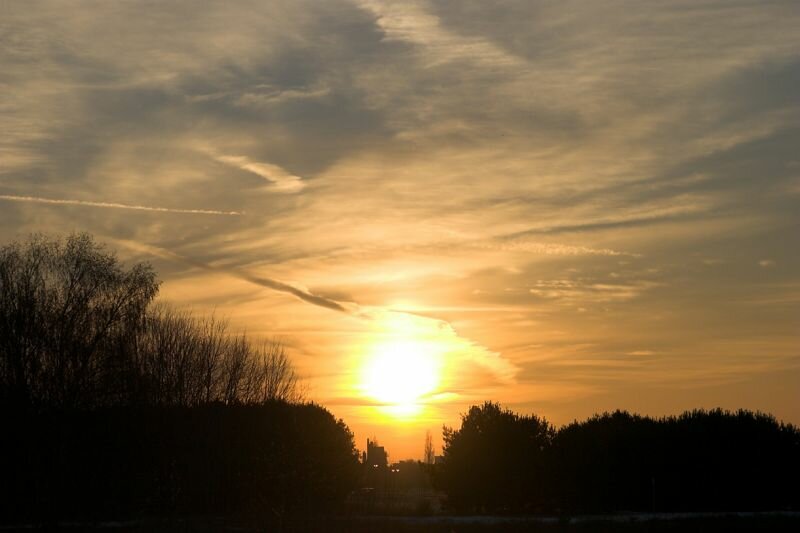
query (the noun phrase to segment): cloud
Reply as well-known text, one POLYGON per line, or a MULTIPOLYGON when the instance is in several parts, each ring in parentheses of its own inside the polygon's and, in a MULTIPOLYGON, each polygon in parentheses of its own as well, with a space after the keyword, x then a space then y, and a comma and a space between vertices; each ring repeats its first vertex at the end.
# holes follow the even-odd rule
POLYGON ((205 270, 223 273, 265 288, 292 295, 304 302, 338 312, 353 314, 358 310, 355 304, 340 302, 314 294, 305 288, 266 277, 256 275, 230 268, 219 267, 194 259, 189 258, 163 248, 127 240, 113 239, 114 241, 126 247, 172 261, 176 261, 187 265, 205 270))
POLYGON ((279 87, 267 86, 257 86, 258 92, 249 92, 236 96, 236 104, 246 107, 262 108, 273 107, 278 104, 285 103, 296 100, 311 100, 329 96, 331 91, 328 87, 319 87, 304 89, 283 89, 279 87))
POLYGON ((531 235, 544 234, 555 234, 585 232, 596 232, 608 230, 645 227, 670 222, 681 222, 699 219, 707 217, 710 205, 696 198, 683 198, 678 206, 671 200, 667 206, 663 201, 649 204, 644 208, 637 205, 620 211, 617 215, 593 219, 588 217, 584 221, 576 223, 565 223, 529 228, 507 237, 512 239, 531 235))
POLYGON ((425 59, 425 65, 429 67, 455 60, 466 58, 479 64, 483 67, 490 66, 494 68, 501 66, 521 66, 521 62, 511 54, 487 40, 475 37, 465 37, 449 31, 441 26, 439 17, 431 13, 422 5, 412 2, 401 4, 378 0, 360 0, 360 5, 376 14, 377 18, 376 22, 386 35, 386 39, 410 42, 420 47, 418 51, 425 59))
POLYGON ((295 193, 300 191, 306 186, 301 177, 293 175, 276 165, 268 163, 253 161, 243 156, 218 155, 214 158, 220 162, 257 175, 274 184, 274 189, 280 192, 291 193, 295 193))
POLYGON ((485 387, 487 382, 509 385, 514 383, 521 368, 499 353, 460 335, 449 321, 419 314, 378 307, 362 307, 361 316, 366 317, 384 332, 396 338, 429 341, 439 347, 434 349, 445 356, 448 368, 445 373, 450 383, 447 387, 485 387))
POLYGON ((648 290, 659 286, 661 284, 653 281, 632 281, 624 283, 603 283, 586 280, 556 279, 558 280, 540 280, 535 283, 533 288, 529 288, 529 293, 540 298, 551 300, 558 300, 567 304, 601 303, 622 302, 632 300, 648 290))
POLYGON ((135 210, 157 212, 185 214, 220 215, 227 216, 240 216, 245 213, 238 211, 227 211, 203 209, 191 209, 169 208, 128 204, 109 202, 102 202, 68 199, 57 199, 29 196, 7 195, 0 195, 0 200, 19 202, 26 202, 57 205, 72 205, 92 207, 135 210))
MULTIPOLYGON (((407 335, 417 339, 424 338, 433 338, 446 347, 448 358, 461 364, 472 363, 486 370, 496 379, 504 383, 511 383, 520 369, 500 354, 459 335, 450 323, 446 321, 413 313, 372 306, 364 306, 354 302, 344 302, 316 294, 302 286, 230 268, 213 266, 181 255, 159 247, 131 241, 114 239, 119 244, 135 250, 209 271, 219 272, 246 281, 255 285, 291 295, 304 302, 315 306, 349 315, 369 322, 383 328, 385 324, 389 324, 389 333, 407 335), (397 323, 403 326, 397 332, 397 323)), ((456 374, 464 370, 453 369, 456 374)))
POLYGON ((553 243, 529 241, 521 239, 511 239, 504 242, 487 246, 506 251, 523 252, 545 255, 570 256, 594 255, 601 256, 633 256, 637 255, 606 248, 595 248, 578 245, 570 245, 558 243, 553 243))
MULTIPOLYGON (((287 331, 309 353, 336 366, 355 349, 354 336, 379 324, 382 310, 420 310, 419 331, 440 334, 464 349, 460 361, 487 382, 526 383, 563 390, 616 390, 629 368, 544 364, 539 354, 555 360, 575 357, 560 349, 566 343, 594 345, 577 360, 612 359, 633 351, 654 351, 659 357, 637 359, 636 377, 647 383, 689 360, 700 377, 721 372, 727 348, 709 352, 701 342, 723 337, 740 346, 755 338, 773 340, 742 356, 741 373, 779 369, 785 360, 768 356, 797 349, 799 248, 785 245, 796 240, 800 106, 796 97, 800 59, 800 14, 793 0, 755 1, 594 2, 445 0, 382 1, 244 0, 240 2, 179 1, 148 4, 146 19, 138 2, 65 3, 40 0, 10 3, 0 22, 3 133, 0 137, 0 173, 6 194, 0 214, 0 238, 29 231, 87 230, 116 239, 159 244, 166 281, 182 275, 179 264, 226 274, 286 296, 264 304, 249 293, 227 311, 250 329, 287 331), (33 202, 86 209, 28 209, 33 202), (334 310, 322 324, 317 309, 334 310), (705 268, 704 258, 728 268, 705 268), (149 216, 174 211, 188 216, 149 216)), ((213 293, 182 291, 187 301, 213 293)), ((486 391, 475 378, 470 391, 486 391)), ((497 390, 500 401, 514 391, 497 390)))
POLYGON ((355 311, 355 305, 348 303, 342 303, 335 300, 314 294, 304 288, 287 283, 259 276, 255 276, 250 274, 233 272, 233 275, 250 282, 276 291, 290 294, 305 302, 321 307, 340 312, 351 314, 355 311))

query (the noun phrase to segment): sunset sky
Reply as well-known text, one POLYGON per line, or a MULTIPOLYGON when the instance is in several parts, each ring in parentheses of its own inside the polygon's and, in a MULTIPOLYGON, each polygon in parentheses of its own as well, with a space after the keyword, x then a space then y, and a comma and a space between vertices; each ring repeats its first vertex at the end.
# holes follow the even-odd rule
POLYGON ((229 317, 233 329, 283 340, 307 385, 309 396, 349 423, 360 449, 372 435, 387 446, 391 459, 422 456, 426 429, 440 448, 441 424, 455 425, 469 405, 492 398, 517 411, 542 415, 557 425, 616 407, 659 416, 701 406, 766 410, 789 422, 800 423, 800 5, 788 1, 445 1, 52 1, 6 0, 0 3, 0 237, 4 243, 32 232, 89 231, 128 261, 151 261, 163 282, 160 297, 181 306, 229 317))

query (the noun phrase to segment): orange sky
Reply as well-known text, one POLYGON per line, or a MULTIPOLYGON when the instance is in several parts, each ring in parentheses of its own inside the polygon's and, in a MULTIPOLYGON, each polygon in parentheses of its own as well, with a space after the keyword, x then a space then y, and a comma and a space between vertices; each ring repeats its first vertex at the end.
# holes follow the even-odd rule
POLYGON ((421 457, 426 429, 439 438, 442 424, 454 425, 471 404, 491 399, 560 424, 616 407, 660 416, 695 407, 752 408, 800 424, 800 157, 800 101, 800 10, 794 0, 725 2, 414 1, 72 2, 10 1, 0 17, 0 233, 3 241, 33 232, 89 231, 130 260, 151 260, 163 278, 162 298, 203 313, 215 310, 255 336, 279 337, 287 346, 313 398, 349 422, 361 449, 372 435, 388 447, 390 458, 421 457))

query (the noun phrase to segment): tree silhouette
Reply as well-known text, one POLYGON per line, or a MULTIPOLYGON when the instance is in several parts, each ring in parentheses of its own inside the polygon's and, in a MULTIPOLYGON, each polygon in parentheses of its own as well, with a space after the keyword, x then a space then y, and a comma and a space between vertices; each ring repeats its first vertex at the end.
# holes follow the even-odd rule
POLYGON ((132 378, 140 384, 135 397, 135 403, 151 405, 199 405, 212 402, 251 404, 275 400, 300 401, 302 397, 296 373, 281 343, 274 341, 252 342, 243 334, 229 334, 227 323, 214 317, 196 317, 185 311, 177 311, 167 306, 159 305, 152 308, 134 346, 132 358, 136 370, 132 378))
POLYGON ((13 243, 0 248, 0 400, 22 406, 54 406, 89 407, 112 402, 119 372, 127 370, 127 361, 121 359, 124 352, 120 347, 132 339, 143 325, 146 309, 157 293, 158 285, 153 271, 147 264, 137 264, 125 270, 113 254, 107 252, 87 234, 78 234, 61 240, 35 236, 25 243, 13 243))
POLYGON ((424 463, 428 465, 433 465, 435 461, 435 452, 434 447, 432 441, 432 436, 430 430, 426 431, 424 451, 424 463))
POLYGON ((462 510, 483 511, 520 510, 538 505, 545 494, 547 481, 544 477, 545 453, 554 436, 554 430, 547 421, 534 415, 522 416, 501 408, 498 403, 487 402, 480 406, 473 406, 462 418, 460 429, 444 428, 444 462, 441 469, 440 482, 447 494, 449 503, 454 507, 462 510))
POLYGON ((230 334, 226 321, 213 316, 199 318, 163 304, 153 304, 159 286, 151 266, 141 262, 127 269, 88 234, 75 234, 61 240, 38 235, 23 243, 16 242, 0 248, 0 407, 28 409, 88 409, 106 406, 139 405, 191 406, 214 402, 249 404, 275 400, 298 401, 302 399, 297 377, 282 344, 276 341, 252 342, 243 334, 230 334))

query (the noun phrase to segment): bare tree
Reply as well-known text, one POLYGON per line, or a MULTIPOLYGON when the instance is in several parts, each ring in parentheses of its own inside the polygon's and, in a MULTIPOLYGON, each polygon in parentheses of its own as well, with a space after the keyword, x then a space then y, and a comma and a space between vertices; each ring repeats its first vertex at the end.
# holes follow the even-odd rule
POLYGON ((169 405, 195 405, 212 402, 235 403, 262 403, 273 400, 298 401, 302 398, 297 376, 282 344, 274 340, 253 344, 245 334, 230 335, 227 330, 227 322, 214 317, 198 318, 186 311, 179 311, 165 305, 156 305, 149 314, 136 357, 141 378, 144 402, 169 405))
POLYGON ((125 270, 112 252, 107 252, 87 234, 74 234, 62 240, 36 235, 24 243, 14 242, 0 248, 0 392, 7 401, 32 405, 45 404, 56 406, 89 406, 113 401, 106 393, 112 390, 106 385, 117 382, 122 365, 116 348, 142 324, 146 308, 158 292, 158 284, 151 266, 141 263, 125 270))
POLYGON ((434 464, 435 460, 435 450, 432 441, 432 436, 430 430, 426 431, 424 454, 424 462, 429 465, 434 464))
POLYGON ((259 400, 262 402, 274 400, 295 401, 301 399, 298 387, 298 378, 282 344, 274 339, 262 343, 253 350, 254 361, 258 364, 259 400))
POLYGON ((220 400, 226 404, 245 403, 253 402, 256 395, 257 385, 253 369, 254 365, 250 357, 250 345, 248 339, 243 333, 234 337, 229 338, 222 363, 223 367, 220 384, 220 400))
POLYGON ((107 405, 173 405, 190 406, 213 402, 236 403, 261 403, 273 400, 298 401, 302 399, 297 375, 282 344, 275 340, 254 343, 243 334, 230 335, 227 322, 214 316, 202 317, 161 304, 152 304, 159 287, 154 273, 148 264, 137 264, 127 270, 87 234, 77 234, 63 240, 36 236, 24 243, 13 243, 0 248, 0 403, 38 407, 92 408, 107 405))

